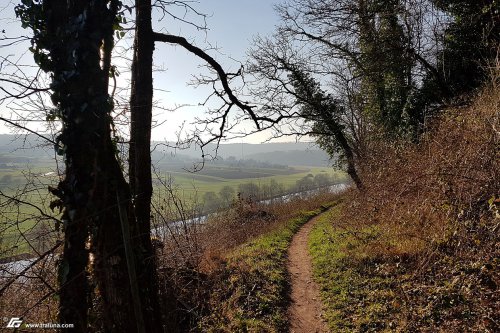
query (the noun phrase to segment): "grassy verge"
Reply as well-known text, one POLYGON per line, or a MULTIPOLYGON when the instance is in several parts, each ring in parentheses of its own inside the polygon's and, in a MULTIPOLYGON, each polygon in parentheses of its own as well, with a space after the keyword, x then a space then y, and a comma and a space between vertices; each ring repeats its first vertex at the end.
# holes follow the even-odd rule
POLYGON ((381 259, 366 251, 366 244, 381 236, 375 227, 369 227, 359 230, 335 227, 332 221, 339 213, 340 207, 336 207, 322 216, 311 232, 309 242, 309 247, 313 263, 313 274, 319 285, 322 299, 324 304, 325 316, 329 327, 332 332, 358 332, 390 330, 394 325, 392 321, 394 316, 398 311, 398 304, 395 297, 394 281, 381 259))
POLYGON ((212 312, 201 321, 200 326, 201 331, 234 332, 282 332, 287 330, 287 316, 286 312, 288 283, 286 268, 286 253, 293 235, 299 228, 313 217, 325 210, 330 205, 326 205, 314 211, 302 212, 273 231, 238 247, 228 256, 225 269, 226 273, 221 283, 227 284, 217 294, 212 296, 212 312))

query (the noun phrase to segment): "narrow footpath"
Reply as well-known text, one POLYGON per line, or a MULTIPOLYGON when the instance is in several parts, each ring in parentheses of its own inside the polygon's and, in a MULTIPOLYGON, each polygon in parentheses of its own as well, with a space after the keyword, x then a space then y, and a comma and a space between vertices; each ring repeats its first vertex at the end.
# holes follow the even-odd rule
POLYGON ((288 251, 288 260, 287 269, 291 278, 291 303, 288 310, 288 314, 290 319, 290 333, 320 333, 329 332, 322 316, 322 306, 320 296, 319 289, 312 277, 312 264, 308 249, 308 242, 309 234, 312 228, 317 221, 319 216, 317 216, 303 226, 294 236, 288 251))

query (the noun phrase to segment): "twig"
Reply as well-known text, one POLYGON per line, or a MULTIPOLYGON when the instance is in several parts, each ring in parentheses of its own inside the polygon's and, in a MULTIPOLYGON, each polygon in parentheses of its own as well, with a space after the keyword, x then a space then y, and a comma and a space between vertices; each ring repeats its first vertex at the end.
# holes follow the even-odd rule
POLYGON ((29 265, 25 268, 18 274, 6 283, 0 290, 0 296, 2 296, 6 289, 15 282, 18 278, 22 276, 29 270, 33 267, 43 259, 50 254, 52 254, 62 243, 61 241, 57 241, 55 245, 50 249, 41 255, 29 265))

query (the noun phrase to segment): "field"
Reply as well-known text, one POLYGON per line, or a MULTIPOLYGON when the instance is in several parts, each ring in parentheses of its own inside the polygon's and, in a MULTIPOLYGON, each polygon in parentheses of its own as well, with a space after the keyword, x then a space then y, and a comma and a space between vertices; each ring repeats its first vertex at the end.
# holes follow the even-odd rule
POLYGON ((218 193, 223 187, 228 186, 232 187, 237 193, 239 184, 252 183, 261 186, 265 184, 269 185, 272 179, 279 184, 282 184, 285 189, 288 189, 295 185, 297 181, 309 175, 315 176, 319 174, 323 174, 327 175, 332 179, 340 181, 346 180, 344 173, 328 168, 299 166, 287 169, 279 169, 257 168, 253 169, 247 168, 237 168, 222 166, 204 168, 201 172, 193 173, 186 171, 177 171, 160 173, 163 179, 171 177, 173 185, 181 191, 186 197, 197 195, 202 195, 208 192, 213 192, 218 193))
MULTIPOLYGON (((59 177, 47 163, 36 164, 29 169, 20 163, 5 165, 0 170, 0 205, 0 258, 34 251, 27 243, 32 243, 36 251, 41 251, 48 246, 43 236, 55 228, 55 223, 49 216, 57 217, 58 213, 49 209, 49 205, 52 198, 48 193, 47 189, 49 185, 56 186, 59 177), (23 202, 14 205, 7 197, 17 197, 22 189, 28 190, 26 194, 19 197, 23 202), (37 207, 47 215, 40 223, 36 223, 41 211, 37 207)), ((283 168, 267 168, 233 167, 222 165, 210 165, 195 173, 177 167, 170 171, 164 168, 156 174, 154 182, 154 197, 153 202, 157 202, 165 196, 165 185, 169 184, 179 198, 188 206, 194 204, 214 207, 215 203, 208 203, 211 194, 217 198, 222 189, 232 188, 231 196, 227 201, 233 200, 240 191, 242 184, 253 184, 259 189, 267 189, 267 194, 262 193, 262 198, 271 195, 279 195, 292 191, 299 180, 304 178, 313 179, 318 175, 327 175, 331 181, 345 181, 345 175, 341 172, 328 168, 299 166, 283 168)))
POLYGON ((48 191, 48 187, 56 185, 58 181, 58 176, 48 161, 38 161, 34 163, 12 163, 0 165, 0 258, 44 249, 48 243, 48 235, 55 226, 55 220, 51 218, 58 215, 49 209, 50 202, 53 198, 48 191))

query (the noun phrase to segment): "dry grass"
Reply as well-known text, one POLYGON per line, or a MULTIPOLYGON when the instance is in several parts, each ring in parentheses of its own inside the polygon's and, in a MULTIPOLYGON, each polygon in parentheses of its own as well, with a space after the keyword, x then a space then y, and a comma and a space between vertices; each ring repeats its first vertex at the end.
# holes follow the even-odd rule
MULTIPOLYGON (((318 208, 320 202, 328 202, 334 197, 329 194, 323 194, 309 199, 296 199, 287 203, 264 205, 244 201, 238 202, 228 211, 213 215, 206 224, 192 223, 181 223, 171 228, 172 233, 165 228, 165 241, 158 239, 154 241, 157 250, 159 270, 159 280, 162 306, 166 309, 177 308, 175 313, 164 312, 164 322, 181 322, 178 331, 195 330, 202 318, 213 311, 218 298, 222 301, 227 290, 227 279, 237 270, 236 266, 227 266, 227 255, 234 249, 244 243, 285 226, 287 221, 305 211, 318 208)), ((58 323, 58 305, 56 267, 55 258, 50 256, 37 265, 5 290, 0 297, 0 322, 0 327, 5 327, 10 317, 22 317, 25 323, 58 323)), ((99 303, 90 310, 90 323, 89 332, 100 331, 98 320, 99 312, 99 303)), ((11 278, 6 272, 0 279, 0 288, 8 283, 11 278)))
MULTIPOLYGON (((366 188, 362 194, 353 191, 345 195, 343 209, 333 221, 333 229, 318 230, 315 236, 318 249, 337 244, 335 257, 328 251, 317 259, 326 267, 317 274, 331 274, 336 277, 346 276, 344 286, 349 293, 348 304, 333 302, 336 307, 367 306, 364 318, 354 318, 346 311, 334 320, 340 325, 359 321, 359 326, 349 326, 348 330, 416 332, 493 332, 500 331, 499 266, 500 249, 498 235, 500 226, 498 200, 500 196, 500 90, 496 78, 490 86, 483 90, 472 105, 448 110, 430 124, 432 128, 419 144, 374 144, 361 171, 366 188), (375 295, 383 295, 384 306, 376 307, 366 301, 375 295), (327 257, 344 258, 335 265, 322 260, 327 257), (353 283, 352 276, 360 276, 358 284, 353 283), (352 293, 353 286, 361 289, 352 293)), ((235 204, 229 212, 213 216, 207 226, 185 225, 166 241, 158 244, 159 277, 163 303, 175 302, 176 313, 164 315, 180 322, 182 331, 196 331, 202 325, 227 325, 226 330, 236 323, 241 331, 253 326, 256 332, 267 324, 257 317, 262 314, 283 327, 273 306, 284 300, 253 298, 254 292, 265 298, 268 289, 279 294, 283 291, 281 284, 260 290, 256 283, 266 282, 253 267, 256 254, 263 248, 269 250, 275 245, 266 238, 258 243, 252 242, 264 234, 272 235, 276 230, 285 230, 289 222, 304 212, 316 209, 320 204, 334 200, 334 196, 326 194, 304 200, 299 199, 281 204, 264 206, 242 201, 235 204), (242 317, 241 309, 250 310, 251 318, 242 317), (235 253, 246 260, 243 264, 231 257, 235 253), (251 255, 241 249, 242 244, 255 244, 248 247, 251 255)), ((0 300, 0 317, 24 316, 28 322, 56 322, 57 303, 50 286, 55 284, 54 272, 46 268, 38 276, 9 288, 0 300)), ((264 256, 261 263, 269 266, 277 281, 283 281, 281 268, 272 266, 276 261, 264 256)), ((277 249, 281 251, 292 228, 283 234, 277 249)), ((325 275, 326 282, 342 281, 325 275)), ((203 330, 215 330, 224 328, 203 326, 203 330)))
POLYGON ((376 224, 389 229, 387 234, 394 239, 394 252, 418 252, 431 241, 441 239, 455 226, 455 222, 464 224, 468 221, 478 221, 483 217, 488 218, 491 214, 488 201, 499 196, 500 181, 499 154, 500 134, 499 113, 500 93, 497 85, 484 90, 470 107, 449 109, 432 122, 433 129, 429 131, 419 144, 374 145, 368 160, 363 166, 362 174, 366 185, 366 191, 361 194, 352 194, 348 211, 348 220, 361 225, 376 224), (400 240, 407 240, 406 245, 400 240))
POLYGON ((296 227, 307 220, 308 215, 303 212, 317 210, 321 205, 337 199, 336 195, 325 193, 306 199, 297 198, 288 202, 264 205, 241 200, 235 203, 229 211, 214 215, 209 219, 203 228, 197 228, 196 237, 191 229, 189 238, 177 236, 177 242, 167 241, 160 260, 160 282, 165 297, 175 298, 177 313, 171 314, 181 325, 180 331, 229 331, 234 330, 268 331, 270 327, 286 326, 276 313, 282 313, 286 286, 284 257, 289 239, 296 227), (190 256, 172 255, 182 249, 195 249, 190 256))
MULTIPOLYGON (((55 291, 57 284, 53 258, 47 258, 36 265, 22 277, 18 279, 0 295, 0 327, 6 327, 8 320, 13 317, 21 317, 25 323, 58 323, 58 313, 57 309, 58 299, 55 291)), ((6 274, 5 277, 0 279, 0 288, 14 277, 6 274)))
MULTIPOLYGON (((355 290, 343 293, 349 297, 334 302, 336 307, 347 309, 332 323, 349 331, 364 331, 368 326, 372 331, 429 332, 496 332, 500 330, 500 302, 498 287, 500 282, 499 207, 494 205, 500 197, 500 91, 497 79, 481 92, 470 106, 449 108, 430 124, 431 128, 418 144, 373 144, 371 153, 361 170, 366 189, 362 194, 354 191, 345 196, 343 212, 329 222, 333 229, 316 234, 317 252, 323 251, 330 238, 338 240, 332 245, 340 257, 350 259, 325 264, 324 256, 317 256, 324 267, 317 274, 326 281, 333 281, 332 276, 343 277, 352 282, 345 285, 355 290), (365 294, 388 297, 384 306, 371 311, 365 294), (365 317, 353 317, 354 310, 349 312, 351 304, 362 304, 365 317), (359 284, 353 288, 352 276, 359 276, 359 284), (385 279, 382 284, 377 277, 385 279)), ((334 283, 333 287, 325 284, 326 290, 335 290, 343 287, 334 283)))
POLYGON ((219 255, 223 255, 233 248, 244 243, 250 239, 269 232, 275 229, 281 224, 296 216, 298 212, 314 210, 322 203, 328 202, 337 196, 327 193, 322 193, 313 197, 305 198, 299 198, 286 202, 277 201, 273 204, 260 204, 245 200, 237 201, 229 211, 213 217, 204 233, 203 243, 207 251, 219 255))

